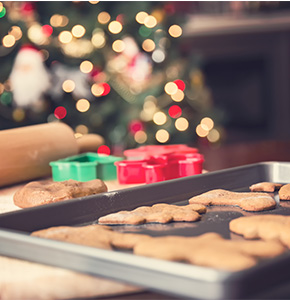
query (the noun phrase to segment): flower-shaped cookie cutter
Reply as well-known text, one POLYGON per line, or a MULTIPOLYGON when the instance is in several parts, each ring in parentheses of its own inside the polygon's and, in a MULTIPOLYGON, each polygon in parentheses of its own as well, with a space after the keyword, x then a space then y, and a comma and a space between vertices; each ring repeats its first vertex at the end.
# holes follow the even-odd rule
POLYGON ((196 148, 192 148, 182 145, 169 145, 172 147, 160 146, 143 146, 140 151, 139 148, 125 151, 124 154, 130 159, 114 162, 117 167, 117 177, 120 184, 127 184, 150 183, 194 175, 202 173, 204 158, 202 154, 200 154, 196 148), (144 159, 133 160, 137 157, 143 157, 144 159))

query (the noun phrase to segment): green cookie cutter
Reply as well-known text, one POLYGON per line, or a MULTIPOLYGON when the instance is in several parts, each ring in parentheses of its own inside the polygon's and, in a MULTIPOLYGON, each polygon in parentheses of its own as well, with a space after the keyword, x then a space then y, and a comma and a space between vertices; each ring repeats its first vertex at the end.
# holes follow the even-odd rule
POLYGON ((63 181, 67 180, 72 179, 79 181, 84 182, 95 179, 100 179, 106 181, 113 180, 117 179, 117 174, 116 167, 114 163, 123 159, 124 158, 107 155, 101 155, 94 153, 89 152, 78 155, 72 156, 62 159, 55 161, 49 162, 52 169, 52 177, 54 181, 63 181))

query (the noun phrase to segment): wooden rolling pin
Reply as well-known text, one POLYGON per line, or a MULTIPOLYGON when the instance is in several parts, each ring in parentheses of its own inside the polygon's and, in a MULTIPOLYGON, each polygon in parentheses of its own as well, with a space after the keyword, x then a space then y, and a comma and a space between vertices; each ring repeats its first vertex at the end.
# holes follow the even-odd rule
POLYGON ((51 174, 51 168, 49 162, 80 153, 93 151, 97 151, 97 148, 104 143, 104 139, 100 136, 96 134, 88 134, 76 139, 73 131, 69 126, 63 123, 46 123, 48 124, 35 125, 12 129, 4 130, 0 131, 0 139, 1 143, 0 152, 0 186, 4 186, 37 178, 48 176, 51 174))

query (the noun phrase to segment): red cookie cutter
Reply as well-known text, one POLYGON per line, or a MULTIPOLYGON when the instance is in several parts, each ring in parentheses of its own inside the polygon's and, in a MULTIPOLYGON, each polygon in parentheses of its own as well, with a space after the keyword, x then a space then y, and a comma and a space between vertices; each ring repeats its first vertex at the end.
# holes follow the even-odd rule
MULTIPOLYGON (((175 145, 171 147, 165 146, 143 146, 140 152, 147 158, 136 160, 126 160, 115 162, 117 169, 117 176, 120 184, 150 183, 182 177, 194 175, 202 173, 202 170, 204 159, 203 155, 198 153, 196 148, 192 148, 181 145, 178 145, 180 151, 172 152, 172 149, 176 149, 175 145), (158 147, 167 147, 163 151, 158 147), (153 152, 148 151, 153 148, 153 152)), ((138 157, 138 149, 126 150, 126 155, 136 155, 133 157, 138 157)))
POLYGON ((123 153, 127 160, 135 159, 133 160, 139 159, 139 160, 143 159, 147 159, 154 155, 170 153, 182 152, 183 153, 198 153, 198 149, 196 148, 186 146, 188 145, 180 144, 177 144, 173 145, 150 145, 138 147, 139 148, 125 150, 123 153))

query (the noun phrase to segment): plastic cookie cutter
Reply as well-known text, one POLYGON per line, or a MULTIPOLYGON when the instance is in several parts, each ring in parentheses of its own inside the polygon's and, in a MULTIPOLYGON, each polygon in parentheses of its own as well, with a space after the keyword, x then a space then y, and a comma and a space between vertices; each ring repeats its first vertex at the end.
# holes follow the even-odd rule
POLYGON ((52 169, 52 177, 54 181, 62 181, 70 179, 78 180, 83 182, 95 179, 108 180, 113 180, 117 179, 117 174, 116 167, 114 163, 123 159, 124 158, 107 155, 100 155, 96 153, 92 153, 88 152, 83 154, 72 156, 62 159, 55 161, 49 163, 52 169))
POLYGON ((125 150, 123 153, 127 160, 138 160, 147 159, 154 155, 159 155, 163 154, 180 152, 185 153, 198 153, 198 149, 196 148, 186 146, 188 145, 180 144, 176 144, 172 145, 150 145, 138 147, 139 148, 125 150))
POLYGON ((180 153, 155 154, 146 159, 140 160, 126 160, 115 162, 117 169, 117 175, 119 183, 124 184, 150 183, 194 175, 202 173, 204 158, 202 154, 196 153, 180 153))

